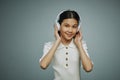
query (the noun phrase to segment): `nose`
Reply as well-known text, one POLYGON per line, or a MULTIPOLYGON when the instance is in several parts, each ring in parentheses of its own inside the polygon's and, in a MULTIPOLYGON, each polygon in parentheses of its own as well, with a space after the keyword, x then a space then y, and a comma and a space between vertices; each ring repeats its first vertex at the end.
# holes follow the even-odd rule
POLYGON ((69 30, 67 31, 72 32, 72 27, 69 27, 69 30))

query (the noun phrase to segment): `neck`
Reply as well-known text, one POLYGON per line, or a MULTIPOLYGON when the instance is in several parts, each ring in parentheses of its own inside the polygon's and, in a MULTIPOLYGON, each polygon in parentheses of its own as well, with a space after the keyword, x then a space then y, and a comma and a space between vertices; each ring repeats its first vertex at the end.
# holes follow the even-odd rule
POLYGON ((71 38, 71 40, 67 40, 62 38, 61 40, 62 44, 67 46, 68 45, 69 45, 72 40, 71 38))

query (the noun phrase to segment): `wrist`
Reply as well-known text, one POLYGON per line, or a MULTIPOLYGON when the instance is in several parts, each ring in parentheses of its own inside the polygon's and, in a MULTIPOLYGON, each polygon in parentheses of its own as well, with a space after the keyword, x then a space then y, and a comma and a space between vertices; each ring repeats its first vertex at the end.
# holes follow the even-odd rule
POLYGON ((60 44, 61 40, 62 39, 57 39, 55 43, 58 44, 60 44))
POLYGON ((78 48, 82 48, 82 41, 79 41, 77 45, 78 48))

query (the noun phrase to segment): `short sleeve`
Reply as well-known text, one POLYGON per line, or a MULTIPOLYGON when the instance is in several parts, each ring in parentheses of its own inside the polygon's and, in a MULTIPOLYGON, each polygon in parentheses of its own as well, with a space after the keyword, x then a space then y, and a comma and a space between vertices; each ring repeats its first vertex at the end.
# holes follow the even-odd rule
POLYGON ((43 53, 42 57, 39 59, 39 63, 41 61, 51 48, 52 46, 52 42, 48 42, 44 44, 43 53))
POLYGON ((87 44, 86 45, 86 41, 82 41, 82 44, 83 48, 87 55, 89 57, 87 44))

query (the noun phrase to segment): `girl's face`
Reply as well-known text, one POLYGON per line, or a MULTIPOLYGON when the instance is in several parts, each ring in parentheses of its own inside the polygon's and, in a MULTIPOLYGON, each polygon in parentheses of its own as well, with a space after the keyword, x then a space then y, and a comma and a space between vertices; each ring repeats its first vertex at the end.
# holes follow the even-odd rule
POLYGON ((70 18, 68 19, 64 19, 62 23, 61 22, 60 32, 62 39, 67 40, 65 41, 72 40, 72 38, 76 35, 78 28, 78 23, 76 19, 70 18))

